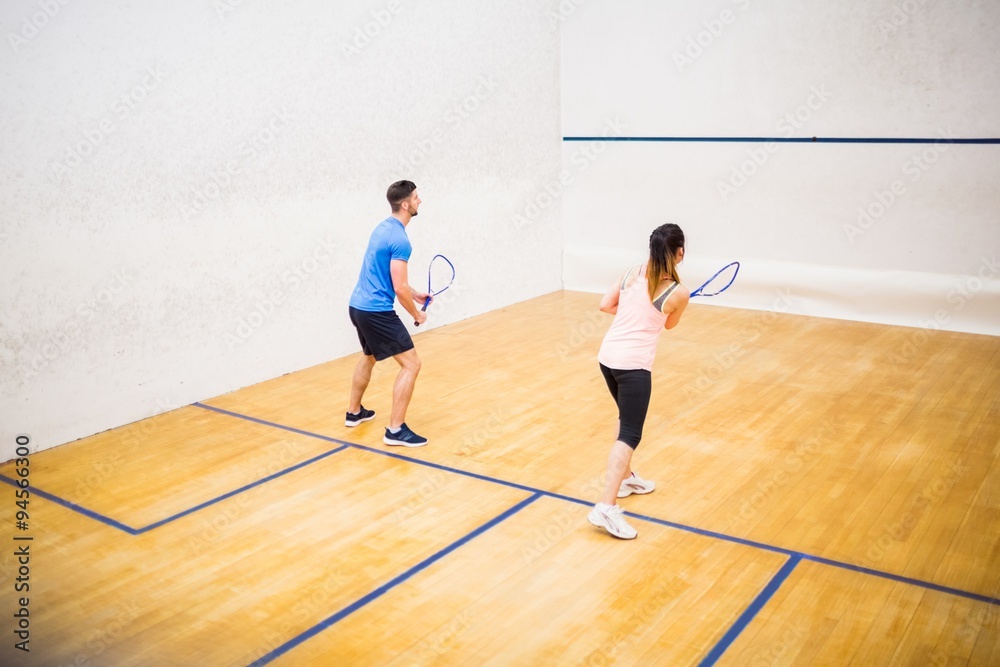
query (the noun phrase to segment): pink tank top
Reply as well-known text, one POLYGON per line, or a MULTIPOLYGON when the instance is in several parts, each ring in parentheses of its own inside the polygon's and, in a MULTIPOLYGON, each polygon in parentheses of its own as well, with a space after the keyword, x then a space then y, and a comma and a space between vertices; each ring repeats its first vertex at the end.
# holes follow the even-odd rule
POLYGON ((671 285, 664 294, 657 298, 655 304, 650 302, 644 265, 638 268, 639 275, 632 285, 625 287, 636 269, 630 270, 622 281, 617 312, 604 338, 598 354, 599 362, 609 368, 620 370, 643 369, 652 370, 658 340, 668 317, 661 312, 662 304, 678 284, 671 285))

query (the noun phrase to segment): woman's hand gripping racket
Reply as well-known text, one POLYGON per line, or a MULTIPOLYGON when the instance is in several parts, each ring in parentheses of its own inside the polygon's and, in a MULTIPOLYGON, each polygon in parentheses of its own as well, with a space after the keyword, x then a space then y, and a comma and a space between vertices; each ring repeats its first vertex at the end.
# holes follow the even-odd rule
POLYGON ((741 265, 738 261, 734 261, 721 269, 707 281, 690 294, 691 297, 702 296, 708 297, 718 295, 730 287, 733 283, 741 265))
MULTIPOLYGON (((449 288, 455 280, 456 273, 453 265, 444 255, 436 254, 431 261, 428 270, 428 295, 420 309, 425 312, 433 297, 436 296, 449 288)), ((415 326, 419 326, 419 323, 415 322, 415 326)))

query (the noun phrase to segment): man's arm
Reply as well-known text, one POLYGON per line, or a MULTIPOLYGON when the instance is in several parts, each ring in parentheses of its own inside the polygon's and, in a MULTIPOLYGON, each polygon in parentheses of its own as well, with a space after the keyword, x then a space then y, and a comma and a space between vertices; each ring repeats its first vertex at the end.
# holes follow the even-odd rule
POLYGON ((426 313, 420 311, 414 304, 414 296, 413 291, 408 283, 408 264, 405 260, 392 259, 390 262, 390 275, 397 298, 400 303, 408 313, 413 316, 416 322, 423 322, 426 318, 426 313))

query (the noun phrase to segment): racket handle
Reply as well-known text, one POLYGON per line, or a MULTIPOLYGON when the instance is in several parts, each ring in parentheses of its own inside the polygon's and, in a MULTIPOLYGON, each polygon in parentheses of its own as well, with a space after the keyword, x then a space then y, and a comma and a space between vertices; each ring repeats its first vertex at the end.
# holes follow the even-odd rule
MULTIPOLYGON (((421 308, 421 312, 425 312, 432 298, 428 296, 425 300, 421 308)), ((418 322, 415 322, 414 325, 416 326, 420 326, 418 322)))

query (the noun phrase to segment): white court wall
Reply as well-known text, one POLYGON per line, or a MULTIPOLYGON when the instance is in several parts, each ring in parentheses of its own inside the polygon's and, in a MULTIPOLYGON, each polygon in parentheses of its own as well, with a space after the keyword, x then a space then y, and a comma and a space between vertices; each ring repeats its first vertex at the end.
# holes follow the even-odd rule
POLYGON ((664 222, 678 222, 688 235, 688 254, 681 276, 693 287, 735 258, 744 264, 737 287, 711 303, 802 314, 1000 335, 1000 145, 943 143, 938 139, 997 139, 1000 135, 1000 4, 992 0, 797 2, 789 0, 712 0, 705 2, 626 0, 617 3, 565 2, 562 6, 563 137, 697 137, 722 141, 563 142, 564 279, 566 288, 601 292, 624 267, 643 258, 651 229, 664 222), (795 143, 731 141, 736 138, 781 138, 930 139, 932 143, 795 143))
MULTIPOLYGON (((13 457, 15 433, 27 433, 43 449, 354 352, 358 342, 345 314, 369 232, 389 211, 383 195, 389 183, 403 177, 417 182, 424 204, 408 230, 413 244, 411 284, 421 285, 430 256, 440 252, 454 260, 460 280, 432 309, 428 329, 561 288, 561 231, 557 207, 540 213, 527 225, 514 224, 519 205, 560 172, 558 30, 550 18, 555 2, 462 3, 456 0, 263 3, 191 0, 87 3, 64 0, 12 0, 0 6, 4 43, 0 48, 0 142, 0 303, 0 460, 13 457)), ((342 409, 346 396, 329 396, 331 414, 342 409)))

